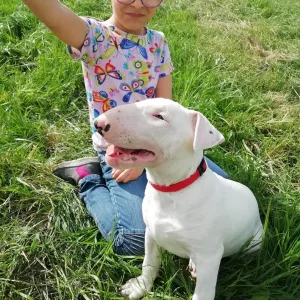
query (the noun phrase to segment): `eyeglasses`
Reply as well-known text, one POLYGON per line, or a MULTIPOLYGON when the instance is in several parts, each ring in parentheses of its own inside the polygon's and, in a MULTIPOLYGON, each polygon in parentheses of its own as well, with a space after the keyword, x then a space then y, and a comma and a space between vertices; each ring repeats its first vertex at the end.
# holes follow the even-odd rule
MULTIPOLYGON (((164 0, 141 0, 142 3, 145 7, 150 8, 155 8, 159 6, 163 1, 164 0)), ((124 4, 131 4, 136 1, 134 0, 117 0, 119 3, 124 4)))

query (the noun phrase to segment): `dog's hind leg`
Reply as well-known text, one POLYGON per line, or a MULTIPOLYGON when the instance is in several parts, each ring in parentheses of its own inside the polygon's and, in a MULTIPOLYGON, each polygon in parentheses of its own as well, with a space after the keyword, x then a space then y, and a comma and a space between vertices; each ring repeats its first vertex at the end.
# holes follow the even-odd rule
POLYGON ((193 261, 192 262, 192 258, 191 260, 190 258, 188 268, 191 274, 191 277, 194 279, 196 279, 196 267, 193 261))
POLYGON ((245 251, 247 254, 250 253, 254 252, 260 249, 261 247, 262 238, 263 234, 263 226, 261 225, 256 231, 256 232, 250 244, 245 251))

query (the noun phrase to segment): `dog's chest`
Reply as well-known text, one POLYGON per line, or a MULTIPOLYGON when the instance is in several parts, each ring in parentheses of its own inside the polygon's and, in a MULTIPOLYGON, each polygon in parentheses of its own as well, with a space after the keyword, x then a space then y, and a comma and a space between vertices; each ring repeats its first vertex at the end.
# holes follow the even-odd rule
POLYGON ((177 212, 179 208, 178 205, 174 199, 166 197, 162 199, 155 197, 148 198, 146 196, 143 203, 143 213, 146 226, 149 231, 158 244, 165 249, 179 256, 184 257, 189 257, 189 246, 186 240, 186 235, 185 228, 187 227, 187 223, 185 219, 181 218, 181 214, 177 212))

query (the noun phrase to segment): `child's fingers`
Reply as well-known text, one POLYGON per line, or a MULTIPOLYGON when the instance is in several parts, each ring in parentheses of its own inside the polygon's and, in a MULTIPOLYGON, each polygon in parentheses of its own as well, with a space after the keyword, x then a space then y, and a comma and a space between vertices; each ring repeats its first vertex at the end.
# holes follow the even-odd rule
POLYGON ((112 174, 112 176, 115 180, 121 173, 122 175, 122 173, 124 170, 113 169, 112 174))
POLYGON ((124 170, 114 170, 113 177, 117 182, 121 182, 126 183, 132 180, 134 180, 136 179, 142 174, 143 170, 144 169, 128 169, 124 170))
POLYGON ((120 183, 121 182, 126 182, 123 180, 126 180, 129 176, 128 172, 127 171, 129 170, 123 170, 120 172, 122 173, 115 177, 116 182, 120 183))
POLYGON ((121 182, 125 182, 124 183, 134 180, 135 180, 142 174, 143 170, 144 169, 134 169, 130 170, 125 170, 129 172, 125 172, 127 173, 127 177, 121 182))

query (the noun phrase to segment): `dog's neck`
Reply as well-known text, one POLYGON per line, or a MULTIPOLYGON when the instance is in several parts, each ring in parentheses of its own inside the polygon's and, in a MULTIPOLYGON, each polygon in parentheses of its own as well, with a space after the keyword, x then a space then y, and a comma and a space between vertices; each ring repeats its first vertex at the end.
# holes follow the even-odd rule
POLYGON ((157 166, 149 168, 150 167, 146 168, 147 176, 148 181, 154 184, 166 186, 180 182, 190 177, 196 170, 203 157, 203 152, 202 151, 186 155, 176 155, 173 159, 169 159, 157 166))

